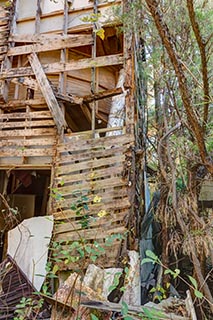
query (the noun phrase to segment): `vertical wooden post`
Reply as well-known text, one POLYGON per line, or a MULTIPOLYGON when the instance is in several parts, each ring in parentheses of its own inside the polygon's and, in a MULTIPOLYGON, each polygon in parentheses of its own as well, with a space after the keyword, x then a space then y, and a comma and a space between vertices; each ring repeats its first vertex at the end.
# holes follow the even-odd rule
POLYGON ((41 16, 41 0, 37 0, 37 9, 36 13, 35 28, 35 34, 39 34, 40 32, 40 22, 41 18, 40 20, 41 16))
MULTIPOLYGON (((65 94, 66 92, 67 73, 68 72, 61 72, 59 76, 59 89, 60 93, 65 94)), ((63 35, 67 35, 68 23, 68 1, 66 0, 64 0, 64 7, 63 24, 63 35)), ((61 50, 60 61, 62 63, 66 63, 68 58, 68 51, 67 49, 63 49, 61 50)))
MULTIPOLYGON (((129 29, 127 25, 124 32, 124 68, 126 77, 125 80, 124 86, 130 88, 127 93, 126 98, 125 104, 126 108, 126 132, 129 133, 134 133, 134 57, 133 52, 134 44, 133 31, 129 29)), ((132 0, 124 0, 124 14, 129 12, 129 8, 131 1, 132 0)))
MULTIPOLYGON (((15 8, 13 8, 14 12, 12 21, 10 29, 10 34, 12 34, 16 33, 16 23, 18 12, 19 0, 16 0, 15 4, 15 8)), ((1 88, 1 94, 5 102, 6 100, 6 103, 8 99, 9 85, 9 80, 4 80, 2 85, 1 88)), ((8 57, 6 56, 4 61, 2 64, 2 72, 5 72, 12 67, 13 57, 8 57)), ((10 42, 7 48, 14 47, 15 42, 10 42)))
MULTIPOLYGON (((93 27, 93 40, 92 53, 92 57, 93 59, 96 58, 97 45, 96 30, 96 25, 94 22, 93 27)), ((91 126, 93 138, 95 137, 95 127, 96 109, 96 104, 95 99, 92 103, 92 121, 91 126)), ((96 91, 96 71, 96 67, 93 67, 91 71, 91 92, 93 95, 96 91)), ((98 11, 97 9, 98 1, 99 0, 94 0, 94 4, 93 13, 96 15, 98 11)))
MULTIPOLYGON (((18 99, 19 95, 19 86, 17 83, 15 86, 14 97, 14 99, 18 99)), ((18 60, 17 67, 20 67, 21 66, 22 56, 18 56, 18 60)))

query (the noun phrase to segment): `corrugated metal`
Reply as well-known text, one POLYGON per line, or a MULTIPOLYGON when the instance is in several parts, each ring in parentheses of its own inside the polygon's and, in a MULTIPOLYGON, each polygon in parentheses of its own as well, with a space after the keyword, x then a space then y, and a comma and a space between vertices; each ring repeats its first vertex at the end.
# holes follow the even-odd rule
MULTIPOLYGON (((29 281, 24 274, 16 264, 11 257, 8 256, 6 260, 3 261, 0 265, 0 284, 2 285, 2 289, 0 293, 0 319, 4 320, 8 319, 14 319, 14 317, 18 315, 14 313, 16 309, 16 305, 19 304, 22 297, 30 298, 30 297, 34 300, 39 300, 40 296, 36 294, 33 294, 36 290, 29 281)), ((45 317, 48 316, 48 305, 45 303, 38 317, 35 317, 35 314, 31 313, 27 319, 44 319, 44 313, 46 313, 45 317)))

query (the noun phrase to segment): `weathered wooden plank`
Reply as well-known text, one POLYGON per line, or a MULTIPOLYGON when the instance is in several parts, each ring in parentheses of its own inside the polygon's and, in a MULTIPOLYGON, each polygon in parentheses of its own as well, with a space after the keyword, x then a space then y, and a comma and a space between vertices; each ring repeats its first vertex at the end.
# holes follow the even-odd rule
MULTIPOLYGON (((63 181, 63 184, 67 184, 75 182, 87 181, 91 181, 99 178, 116 175, 117 176, 122 174, 123 170, 124 170, 123 165, 119 166, 115 164, 115 166, 102 169, 88 170, 88 172, 81 172, 76 174, 66 175, 61 178, 61 177, 56 179, 57 182, 59 183, 63 181)), ((1 147, 1 142, 0 145, 1 147)))
POLYGON ((56 241, 76 241, 82 238, 86 240, 93 240, 100 239, 104 239, 109 236, 115 234, 123 234, 126 232, 126 228, 124 227, 119 227, 115 228, 115 227, 112 229, 105 230, 101 228, 100 228, 89 230, 81 230, 77 232, 73 231, 74 232, 69 232, 58 234, 55 238, 56 241))
POLYGON ((17 157, 23 157, 36 156, 40 157, 45 156, 52 156, 54 153, 53 149, 51 148, 30 149, 29 149, 25 147, 21 148, 14 147, 16 148, 7 148, 1 149, 0 156, 1 157, 14 157, 14 155, 17 157))
POLYGON ((15 139, 18 137, 25 137, 42 136, 46 136, 50 135, 51 136, 55 136, 56 132, 57 131, 53 128, 41 128, 37 129, 30 129, 14 130, 10 130, 4 131, 0 130, 0 138, 10 138, 14 137, 15 139))
POLYGON ((37 111, 33 112, 21 112, 4 114, 0 114, 0 121, 2 120, 6 120, 8 121, 12 119, 47 119, 52 118, 50 111, 37 111))
POLYGON ((80 97, 70 94, 65 94, 67 95, 58 92, 54 92, 57 99, 65 102, 69 102, 71 104, 76 105, 80 105, 83 103, 83 99, 84 98, 80 97))
POLYGON ((29 61, 34 72, 39 85, 41 91, 44 97, 51 112, 59 133, 61 133, 64 127, 66 127, 66 123, 61 109, 56 99, 52 89, 46 76, 44 72, 37 56, 34 52, 28 58, 29 61))
MULTIPOLYGON (((146 306, 135 306, 129 305, 128 308, 128 318, 135 319, 147 319, 147 313, 153 314, 153 316, 151 316, 151 319, 166 320, 192 320, 193 318, 189 316, 187 316, 177 315, 172 312, 167 310, 167 308, 163 308, 157 304, 154 307, 145 305, 146 306), (154 316, 154 315, 154 314, 158 316, 154 316)), ((117 314, 122 313, 122 304, 118 303, 106 302, 94 300, 94 301, 83 302, 80 304, 86 308, 88 308, 98 310, 103 310, 107 313, 112 313, 113 311, 117 314)))
POLYGON ((125 135, 115 136, 111 136, 92 139, 87 139, 83 140, 80 135, 78 136, 72 136, 68 138, 68 136, 67 135, 67 139, 69 139, 69 143, 68 141, 62 144, 59 144, 58 149, 59 152, 70 151, 70 152, 74 151, 78 151, 89 150, 99 148, 109 148, 113 149, 114 147, 132 143, 136 140, 135 139, 133 135, 123 134, 125 135))
POLYGON ((38 91, 39 89, 39 88, 38 84, 36 80, 29 77, 21 77, 17 78, 14 78, 10 81, 13 83, 26 86, 29 88, 34 89, 32 90, 38 91))
MULTIPOLYGON (((44 73, 49 74, 64 72, 68 72, 74 70, 78 70, 90 68, 95 67, 102 67, 106 66, 119 65, 123 64, 124 60, 122 55, 120 54, 115 54, 117 55, 102 56, 94 58, 96 59, 89 58, 77 60, 71 60, 68 62, 64 64, 65 63, 56 63, 46 64, 42 66, 43 68, 44 73)), ((31 67, 19 67, 21 68, 16 68, 10 69, 6 72, 1 73, 1 78, 3 79, 33 75, 34 75, 34 72, 31 67)))
POLYGON ((92 37, 91 35, 84 34, 84 35, 77 33, 79 34, 68 34, 70 35, 64 34, 50 34, 52 33, 46 34, 32 34, 26 33, 28 34, 11 34, 9 38, 9 42, 27 43, 32 44, 32 43, 36 44, 44 44, 47 42, 52 41, 50 42, 67 41, 72 41, 70 40, 77 41, 84 41, 84 38, 86 35, 86 39, 85 41, 88 41, 90 35, 90 40, 92 37))
MULTIPOLYGON (((51 170, 52 166, 50 162, 49 163, 45 163, 41 164, 35 163, 31 164, 33 163, 28 164, 30 163, 24 164, 26 163, 15 163, 15 168, 13 163, 3 164, 1 162, 0 167, 0 169, 3 170, 20 170, 40 170, 51 170)), ((47 159, 43 157, 40 159, 45 160, 47 159)))
MULTIPOLYGON (((97 217, 97 219, 91 219, 89 222, 89 228, 105 227, 107 228, 112 227, 114 223, 118 224, 120 222, 122 225, 122 221, 124 218, 124 214, 122 213, 112 215, 112 214, 106 216, 102 218, 97 217)), ((62 224, 56 225, 54 232, 55 235, 58 234, 77 230, 82 229, 82 225, 78 222, 72 221, 72 223, 71 223, 68 221, 62 224)))
POLYGON ((55 138, 50 136, 51 137, 45 138, 38 138, 36 139, 30 138, 30 140, 26 139, 27 140, 20 139, 22 140, 15 139, 11 140, 9 139, 0 141, 0 148, 7 147, 20 147, 37 146, 51 146, 55 144, 56 143, 56 139, 55 138))
POLYGON ((31 119, 25 119, 24 121, 14 122, 0 122, 0 130, 3 129, 10 128, 14 129, 14 128, 37 127, 45 127, 54 126, 55 124, 53 120, 49 120, 31 121, 31 119))
MULTIPOLYGON (((44 52, 56 50, 59 50, 67 48, 73 48, 81 46, 90 45, 93 43, 92 35, 88 35, 84 34, 86 35, 67 35, 43 36, 31 36, 31 39, 35 41, 36 37, 38 40, 32 45, 27 45, 15 47, 9 49, 7 55, 10 56, 29 54, 33 52, 44 52)), ((10 39, 14 39, 15 38, 16 40, 20 39, 20 36, 15 36, 10 37, 10 39)), ((21 37, 24 38, 23 35, 21 37)), ((13 41, 15 40, 10 40, 13 41)))
POLYGON ((80 152, 74 153, 76 152, 70 152, 70 154, 63 155, 63 153, 60 158, 60 160, 56 163, 62 165, 69 163, 72 163, 76 161, 80 161, 81 162, 87 159, 89 160, 90 159, 104 157, 112 156, 114 154, 122 154, 125 152, 125 148, 122 146, 114 147, 116 148, 110 149, 104 149, 102 148, 93 150, 92 148, 88 153, 85 149, 85 152, 80 152))
POLYGON ((87 169, 95 169, 99 167, 110 165, 114 165, 116 162, 119 166, 119 164, 125 161, 125 155, 121 154, 123 155, 119 155, 113 156, 109 158, 103 158, 99 159, 89 160, 71 165, 67 165, 62 167, 57 167, 57 172, 60 176, 65 174, 74 172, 87 169))
POLYGON ((97 101, 103 99, 112 97, 116 95, 122 94, 123 93, 123 89, 121 88, 116 88, 114 89, 107 90, 100 92, 95 93, 92 95, 88 95, 83 97, 84 102, 87 103, 91 103, 93 101, 97 101))
POLYGON ((110 188, 123 186, 127 186, 127 181, 123 179, 120 177, 111 177, 101 180, 100 180, 89 182, 85 181, 84 183, 75 184, 70 186, 63 187, 59 187, 58 190, 59 194, 63 195, 62 196, 66 195, 70 195, 73 193, 87 190, 94 191, 100 191, 100 195, 107 187, 110 188))
MULTIPOLYGON (((130 208, 131 205, 127 197, 122 199, 114 200, 108 203, 102 202, 99 204, 88 205, 89 209, 85 211, 85 214, 87 214, 90 216, 96 216, 100 210, 105 210, 108 214, 108 220, 111 219, 112 215, 113 215, 114 211, 128 209, 126 208, 130 208)), ((69 209, 67 210, 63 210, 63 212, 58 212, 54 213, 54 219, 59 220, 74 219, 80 216, 77 216, 75 211, 69 209)), ((122 218, 127 212, 128 211, 123 212, 122 210, 122 218)))
POLYGON ((34 100, 32 99, 26 100, 14 100, 10 101, 6 104, 3 106, 1 107, 4 109, 20 107, 26 107, 27 105, 32 107, 41 105, 43 105, 41 106, 46 105, 46 102, 44 98, 41 98, 37 99, 34 100))
MULTIPOLYGON (((128 190, 126 186, 121 186, 118 188, 110 188, 106 185, 105 192, 98 190, 96 195, 101 196, 101 203, 105 203, 109 202, 111 203, 115 201, 117 201, 128 196, 128 190)), ((73 194, 69 195, 65 195, 63 201, 57 201, 54 205, 55 210, 58 208, 60 212, 61 210, 65 211, 69 209, 71 204, 73 204, 77 203, 77 200, 81 197, 81 191, 79 194, 78 191, 75 195, 73 194), (79 195, 78 197, 76 196, 79 195)), ((88 189, 86 192, 82 193, 83 194, 85 195, 84 203, 87 203, 88 205, 92 203, 95 195, 90 193, 89 193, 88 189)))

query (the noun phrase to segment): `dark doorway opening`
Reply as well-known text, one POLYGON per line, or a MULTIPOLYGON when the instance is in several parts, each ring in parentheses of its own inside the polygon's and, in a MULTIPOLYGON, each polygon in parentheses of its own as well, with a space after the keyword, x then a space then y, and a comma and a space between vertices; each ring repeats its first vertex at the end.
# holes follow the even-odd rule
POLYGON ((48 207, 50 179, 51 171, 49 170, 28 169, 28 170, 23 169, 19 170, 0 170, 0 245, 0 262, 6 253, 6 233, 25 219, 37 216, 42 216, 48 214, 48 207))

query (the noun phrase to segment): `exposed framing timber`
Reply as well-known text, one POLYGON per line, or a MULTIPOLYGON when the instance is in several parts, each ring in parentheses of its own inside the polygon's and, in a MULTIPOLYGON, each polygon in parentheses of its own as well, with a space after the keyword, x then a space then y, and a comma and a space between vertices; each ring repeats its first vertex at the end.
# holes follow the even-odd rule
POLYGON ((28 77, 19 77, 17 78, 13 78, 11 81, 11 82, 16 84, 21 85, 27 86, 27 87, 36 91, 40 90, 39 89, 39 87, 37 81, 35 79, 28 77))
POLYGON ((57 99, 62 101, 63 102, 67 102, 73 105, 81 105, 83 103, 83 99, 84 98, 80 97, 70 94, 64 94, 56 92, 55 91, 55 95, 57 99))
POLYGON ((122 94, 123 93, 123 89, 121 88, 114 88, 116 89, 111 89, 89 95, 83 97, 83 101, 86 103, 89 103, 95 100, 95 101, 100 100, 107 98, 113 97, 113 96, 122 94))
MULTIPOLYGON (((7 55, 10 56, 14 56, 18 55, 29 54, 32 52, 44 52, 56 50, 59 50, 67 48, 73 48, 81 46, 91 45, 93 41, 92 36, 93 35, 55 35, 43 36, 45 35, 39 36, 30 36, 26 35, 26 39, 30 42, 37 42, 33 44, 15 47, 11 47, 8 51, 7 55)), ((15 35, 11 37, 10 36, 10 40, 15 39, 16 41, 20 40, 20 36, 21 37, 25 40, 24 36, 15 35)))
POLYGON ((39 34, 40 32, 40 28, 41 12, 41 0, 37 0, 37 9, 36 13, 35 28, 35 34, 39 34))
POLYGON ((61 133, 64 127, 66 127, 66 123, 61 109, 59 105, 51 87, 42 67, 36 53, 32 53, 28 58, 29 61, 36 77, 38 84, 43 95, 49 108, 54 120, 57 127, 59 133, 61 133))
POLYGON ((8 102, 8 103, 1 106, 1 109, 12 109, 16 110, 18 109, 22 109, 28 105, 32 107, 37 109, 39 106, 43 108, 46 103, 45 99, 43 98, 38 98, 38 99, 20 100, 13 100, 8 102))
MULTIPOLYGON (((72 60, 65 64, 57 63, 46 64, 42 66, 43 71, 47 74, 59 73, 62 72, 85 69, 95 67, 105 67, 115 65, 123 65, 124 61, 123 55, 121 54, 114 54, 116 55, 103 56, 97 57, 93 59, 91 58, 76 60, 72 60)), ((16 68, 10 69, 6 72, 1 73, 1 78, 4 79, 19 77, 34 75, 34 73, 31 67, 19 67, 21 68, 16 68)))

